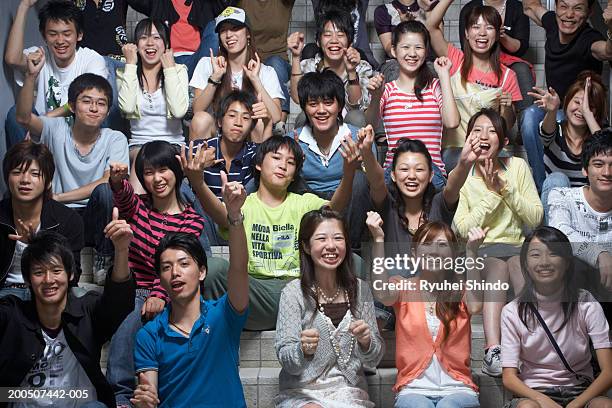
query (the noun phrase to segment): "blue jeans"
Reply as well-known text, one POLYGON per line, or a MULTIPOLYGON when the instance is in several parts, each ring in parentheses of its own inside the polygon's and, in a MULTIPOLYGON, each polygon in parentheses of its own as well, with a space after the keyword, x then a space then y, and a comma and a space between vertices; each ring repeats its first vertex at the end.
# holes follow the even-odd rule
POLYGON ((126 66, 124 62, 107 56, 104 56, 109 73, 109 77, 108 80, 111 85, 113 92, 113 99, 111 108, 108 116, 101 126, 103 127, 107 127, 124 133, 125 135, 129 128, 129 122, 122 117, 118 104, 118 91, 116 79, 116 69, 122 69, 126 66))
MULTIPOLYGON (((8 110, 5 122, 6 143, 6 147, 7 151, 14 145, 24 140, 27 132, 27 129, 18 123, 16 119, 16 106, 14 105, 8 110)), ((34 108, 31 112, 38 115, 38 113, 34 108)))
POLYGON ((291 67, 288 61, 278 56, 271 56, 264 61, 264 64, 270 66, 274 69, 276 73, 280 83, 281 89, 285 98, 281 105, 282 111, 289 113, 290 109, 290 97, 287 85, 291 71, 291 67))
POLYGON ((17 296, 19 298, 25 301, 30 300, 31 298, 31 293, 29 288, 0 288, 0 298, 11 295, 17 296))
POLYGON ((210 57, 210 49, 212 49, 214 55, 218 55, 219 45, 219 39, 217 33, 215 33, 215 20, 211 20, 206 26, 202 32, 200 46, 193 54, 189 55, 175 56, 175 62, 177 63, 186 65, 188 69, 188 77, 191 79, 196 66, 202 57, 210 57))
MULTIPOLYGON (((544 151, 539 132, 539 125, 545 115, 545 111, 535 105, 532 105, 523 111, 522 119, 520 125, 520 130, 524 147, 527 154, 529 163, 531 167, 534 180, 538 191, 542 191, 542 185, 546 177, 545 168, 543 160, 544 155, 544 151)), ((565 116, 562 110, 557 110, 557 121, 563 120, 565 116)))
POLYGON ((548 217, 549 213, 548 208, 548 197, 550 192, 553 188, 572 187, 569 178, 564 173, 558 172, 553 172, 546 177, 544 181, 542 186, 541 199, 544 210, 544 225, 548 225, 548 217))
POLYGON ((115 394, 117 404, 128 404, 136 386, 135 378, 134 357, 135 337, 138 331, 143 325, 141 318, 141 310, 148 296, 149 291, 140 289, 136 289, 135 308, 125 319, 121 324, 111 339, 109 350, 106 378, 111 385, 115 394))
POLYGON ((80 212, 82 216, 84 224, 84 231, 85 245, 94 247, 100 256, 113 256, 114 252, 114 248, 111 240, 106 238, 104 234, 104 227, 112 220, 113 200, 113 195, 109 183, 104 183, 97 186, 93 191, 89 199, 87 206, 80 212))
MULTIPOLYGON (((441 191, 445 187, 447 183, 447 179, 442 173, 440 169, 434 164, 432 164, 433 168, 434 175, 432 181, 432 183, 437 191, 441 191)), ((390 166, 384 170, 384 179, 386 184, 388 185, 392 182, 391 177, 392 167, 390 166)))
POLYGON ((510 65, 511 70, 516 74, 517 80, 521 94, 523 98, 521 101, 516 102, 516 106, 517 114, 519 115, 527 108, 533 104, 533 98, 526 93, 532 91, 533 86, 535 86, 535 81, 529 65, 523 62, 517 62, 510 65))
POLYGON ((187 182, 183 182, 180 189, 181 195, 183 199, 188 205, 192 206, 195 211, 204 218, 205 224, 204 229, 199 238, 200 243, 208 256, 212 256, 211 245, 222 245, 212 241, 208 233, 211 228, 216 228, 212 220, 205 212, 200 202, 195 195, 187 182))
POLYGON ((470 394, 461 392, 442 397, 427 396, 419 394, 412 394, 398 395, 395 402, 395 408, 475 408, 480 407, 478 398, 470 394))

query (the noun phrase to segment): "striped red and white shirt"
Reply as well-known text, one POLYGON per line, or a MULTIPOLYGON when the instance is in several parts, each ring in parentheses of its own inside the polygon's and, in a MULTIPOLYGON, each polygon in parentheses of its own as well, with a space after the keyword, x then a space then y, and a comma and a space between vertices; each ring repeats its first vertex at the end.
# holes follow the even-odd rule
POLYGON ((401 90, 395 81, 387 83, 380 103, 380 115, 383 120, 389 148, 386 155, 385 168, 391 167, 394 151, 400 139, 407 138, 420 140, 425 144, 432 158, 434 164, 446 175, 441 155, 442 132, 443 128, 441 112, 442 106, 442 93, 438 79, 433 79, 430 86, 423 89, 421 94, 423 101, 419 101, 414 93, 407 93, 401 90))
POLYGON ((160 279, 154 267, 154 257, 155 251, 161 240, 168 232, 183 232, 200 236, 204 228, 204 219, 189 206, 182 212, 177 214, 162 214, 152 208, 152 204, 147 195, 140 196, 135 194, 133 189, 127 180, 124 180, 121 190, 113 191, 113 200, 119 211, 120 217, 126 220, 132 228, 133 236, 129 249, 129 266, 134 276, 138 288, 151 290, 149 296, 161 298, 167 302, 168 298, 166 292, 161 286, 160 279))

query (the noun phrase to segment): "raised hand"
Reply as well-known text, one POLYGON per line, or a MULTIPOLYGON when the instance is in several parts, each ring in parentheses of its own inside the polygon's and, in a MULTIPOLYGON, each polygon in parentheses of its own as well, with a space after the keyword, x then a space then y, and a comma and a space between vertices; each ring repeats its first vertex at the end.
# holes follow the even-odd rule
POLYGON ((226 72, 227 67, 227 63, 224 57, 222 56, 215 57, 212 49, 210 49, 210 59, 212 67, 212 72, 210 76, 211 79, 216 82, 220 82, 226 72))
POLYGON ((499 102, 500 109, 503 107, 510 107, 512 104, 512 94, 509 92, 502 91, 497 98, 499 102))
POLYGON ((354 72, 361 61, 361 59, 359 51, 352 47, 350 47, 344 50, 344 61, 345 67, 347 72, 354 72))
POLYGON ((253 104, 252 109, 253 113, 251 117, 254 120, 262 119, 265 125, 270 121, 271 117, 260 93, 257 96, 257 103, 253 104))
POLYGON ((220 173, 222 185, 222 196, 230 219, 235 220, 241 217, 241 209, 247 197, 246 191, 243 185, 238 182, 228 182, 228 175, 223 171, 220 173))
POLYGON ((173 67, 175 66, 175 62, 173 54, 173 49, 169 48, 164 51, 164 52, 161 57, 161 62, 163 69, 173 67))
POLYGON ((582 113, 584 118, 590 117, 594 117, 593 113, 590 107, 589 97, 591 89, 591 77, 587 77, 586 81, 585 82, 584 92, 580 107, 582 113))
POLYGON ((149 381, 144 373, 138 373, 139 383, 134 392, 134 397, 130 399, 130 402, 138 408, 155 408, 160 402, 158 397, 157 390, 149 381))
POLYGON ((201 182, 203 175, 203 169, 224 161, 221 159, 215 159, 215 147, 209 147, 205 141, 196 148, 195 148, 192 140, 187 147, 182 145, 181 154, 176 156, 177 160, 181 163, 182 170, 191 183, 201 182))
POLYGON ((130 226, 125 220, 119 219, 119 211, 115 206, 113 209, 111 222, 104 228, 105 237, 112 241, 116 251, 128 251, 133 234, 130 226))
POLYGON ((479 137, 472 133, 468 136, 466 141, 462 149, 460 156, 460 162, 465 163, 469 168, 473 165, 479 157, 482 151, 480 145, 480 141, 479 137))
POLYGON ((361 156, 360 151, 358 146, 349 134, 349 135, 340 140, 341 146, 340 152, 344 159, 344 173, 354 172, 360 167, 361 163, 361 156))
POLYGON ((369 349, 371 341, 371 332, 369 326, 365 321, 360 319, 361 320, 356 320, 352 322, 349 327, 349 331, 353 334, 362 348, 366 350, 369 349))
POLYGON ((434 69, 438 75, 438 77, 442 76, 442 75, 450 77, 450 70, 452 66, 452 63, 450 59, 444 56, 435 59, 434 64, 434 69))
POLYGON ((36 228, 31 222, 25 223, 22 219, 17 219, 16 230, 17 234, 9 234, 8 237, 9 239, 17 241, 18 240, 26 244, 28 244, 33 236, 34 236, 36 232, 36 228))
POLYGON ((165 300, 155 297, 148 297, 143 305, 141 309, 141 316, 143 316, 146 321, 153 319, 156 315, 163 311, 165 304, 165 300))
POLYGON ((260 81, 259 75, 261 68, 261 62, 259 57, 257 53, 255 53, 255 59, 251 59, 243 68, 245 74, 253 84, 259 83, 260 81))
POLYGON ((115 162, 110 162, 110 184, 114 187, 119 187, 123 180, 128 178, 128 168, 127 164, 115 162))
POLYGON ((374 98, 378 99, 382 96, 384 89, 384 83, 385 79, 383 74, 377 73, 369 79, 367 88, 373 100, 374 98))
POLYGON ((138 60, 138 50, 136 45, 131 43, 129 43, 122 46, 122 52, 126 60, 126 64, 136 65, 138 60))
POLYGON ((505 185, 505 181, 501 177, 498 169, 495 169, 494 163, 494 159, 486 159, 484 165, 484 181, 488 189, 499 194, 505 185))
POLYGON ((374 130, 371 124, 366 126, 366 127, 359 129, 358 134, 358 147, 361 152, 370 151, 374 142, 374 130))
POLYGON ((385 234, 383 228, 382 229, 383 224, 383 220, 379 213, 372 211, 367 212, 366 224, 375 242, 383 242, 385 234))
POLYGON ((301 342, 301 347, 304 355, 314 355, 316 351, 318 345, 319 339, 319 334, 318 330, 313 328, 314 329, 307 329, 302 331, 300 340, 301 342))
POLYGON ((472 254, 476 254, 479 248, 482 244, 484 240, 486 235, 490 228, 486 226, 485 230, 480 227, 472 227, 468 232, 468 238, 466 246, 466 251, 472 254))
POLYGON ((39 74, 45 64, 45 54, 44 49, 39 47, 37 50, 27 55, 26 59, 27 65, 27 74, 32 77, 36 78, 39 74))
POLYGON ((21 3, 22 4, 28 7, 31 7, 35 5, 37 1, 38 0, 22 0, 21 3))
POLYGON ((534 92, 528 92, 528 94, 534 98, 534 104, 539 107, 545 110, 550 112, 558 110, 561 104, 560 97, 552 87, 548 87, 548 90, 541 88, 533 87, 534 92))
POLYGON ((294 32, 288 37, 287 42, 287 46, 291 53, 294 58, 300 58, 303 49, 305 45, 304 34, 300 32, 294 32))

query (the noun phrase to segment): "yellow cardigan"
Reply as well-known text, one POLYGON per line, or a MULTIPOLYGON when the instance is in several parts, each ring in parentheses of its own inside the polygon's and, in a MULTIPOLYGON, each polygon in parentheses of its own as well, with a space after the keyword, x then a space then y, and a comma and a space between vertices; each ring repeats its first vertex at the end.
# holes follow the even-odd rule
MULTIPOLYGON (((166 102, 167 118, 176 118, 180 119, 184 117, 189 106, 188 77, 187 67, 181 64, 177 64, 173 67, 163 69, 164 77, 164 88, 163 90, 166 102)), ((140 113, 138 105, 138 96, 141 91, 137 75, 137 69, 136 65, 130 64, 126 64, 124 69, 117 69, 116 74, 119 107, 124 116, 128 119, 140 119, 140 113)))
POLYGON ((507 183, 499 194, 489 190, 481 177, 477 176, 474 167, 460 192, 460 198, 453 222, 456 231, 462 238, 467 238, 469 230, 473 227, 489 227, 484 243, 499 243, 520 244, 524 241, 523 228, 524 224, 533 229, 540 224, 543 216, 543 207, 529 168, 527 164, 523 159, 516 157, 511 157, 507 167, 502 165, 503 170, 501 176, 507 183))

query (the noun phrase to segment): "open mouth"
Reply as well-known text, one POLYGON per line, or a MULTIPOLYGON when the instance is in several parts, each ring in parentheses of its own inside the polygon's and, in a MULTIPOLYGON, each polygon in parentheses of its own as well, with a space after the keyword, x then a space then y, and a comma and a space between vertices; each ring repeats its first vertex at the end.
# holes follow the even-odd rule
POLYGON ((67 52, 69 47, 67 46, 56 46, 54 48, 58 54, 63 54, 67 52))
POLYGON ((475 42, 478 47, 480 48, 484 48, 488 47, 489 41, 486 39, 477 39, 475 42))
POLYGON ((145 50, 145 54, 148 58, 152 58, 153 57, 157 54, 157 50, 156 49, 148 48, 146 49, 145 50))
POLYGON ((419 189, 420 188, 420 184, 416 182, 408 182, 404 184, 407 190, 411 191, 415 191, 419 189))
POLYGON ((575 27, 576 23, 576 21, 570 20, 561 20, 562 25, 563 27, 568 29, 572 29, 575 27))
POLYGON ((183 287, 185 286, 185 282, 179 281, 173 281, 171 284, 171 288, 173 292, 178 292, 182 291, 183 287))
POLYGON ((55 295, 59 290, 59 288, 55 287, 51 288, 44 288, 42 291, 44 296, 47 297, 51 297, 55 295))
POLYGON ((480 145, 480 149, 484 152, 488 152, 490 149, 490 144, 486 143, 481 143, 480 145))
POLYGON ((229 40, 231 41, 227 41, 227 45, 228 47, 232 47, 238 42, 235 40, 229 40))
POLYGON ((166 189, 167 185, 165 184, 161 184, 154 187, 154 191, 157 193, 163 193, 166 189))
POLYGON ((336 263, 339 257, 337 253, 327 253, 322 255, 322 258, 325 263, 331 264, 336 263))
POLYGON ((334 53, 334 54, 342 52, 342 47, 336 46, 330 46, 327 48, 330 53, 334 53))

